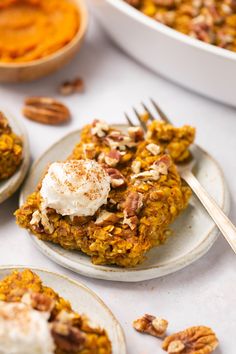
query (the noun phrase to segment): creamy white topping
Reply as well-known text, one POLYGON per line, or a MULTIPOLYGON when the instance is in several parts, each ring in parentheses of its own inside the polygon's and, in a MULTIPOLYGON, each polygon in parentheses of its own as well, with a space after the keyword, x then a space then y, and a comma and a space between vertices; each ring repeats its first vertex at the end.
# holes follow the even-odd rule
POLYGON ((72 160, 65 162, 58 162, 52 163, 46 175, 43 180, 40 192, 42 199, 43 197, 42 208, 44 210, 49 207, 55 209, 57 213, 73 217, 76 216, 92 216, 102 205, 107 203, 107 199, 110 189, 110 178, 100 164, 93 160, 72 160))
POLYGON ((0 302, 0 354, 54 354, 55 347, 48 322, 49 314, 48 312, 41 312, 34 310, 25 304, 21 303, 12 303, 0 302))

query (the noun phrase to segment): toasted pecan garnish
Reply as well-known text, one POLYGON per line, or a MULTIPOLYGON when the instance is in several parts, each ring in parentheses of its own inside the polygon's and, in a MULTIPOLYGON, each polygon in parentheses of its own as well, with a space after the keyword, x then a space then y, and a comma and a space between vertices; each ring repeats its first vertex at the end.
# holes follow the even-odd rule
POLYGON ((55 304, 54 300, 48 296, 44 294, 35 292, 28 292, 22 297, 21 301, 26 304, 39 311, 46 312, 51 312, 55 304))
POLYGON ((110 177, 111 181, 111 186, 114 188, 123 187, 126 183, 125 177, 122 174, 119 170, 111 167, 109 167, 105 165, 104 168, 107 173, 110 177))
POLYGON ((56 345, 60 350, 65 351, 69 353, 76 353, 84 348, 85 340, 85 336, 77 327, 71 326, 68 325, 63 323, 57 322, 53 322, 51 326, 51 332, 56 345))
POLYGON ((34 121, 44 124, 55 125, 64 123, 70 120, 71 115, 69 109, 65 105, 58 101, 52 98, 48 97, 30 97, 25 99, 25 105, 23 108, 23 115, 27 118, 34 121))
POLYGON ((119 219, 116 215, 115 213, 112 213, 105 210, 102 210, 99 214, 95 222, 96 225, 103 226, 110 224, 115 224, 119 219))
POLYGON ((104 159, 105 163, 109 166, 114 167, 118 164, 121 158, 121 154, 118 150, 114 149, 112 149, 109 153, 104 156, 104 159))
POLYGON ((51 324, 51 332, 54 339, 56 345, 61 351, 65 351, 69 353, 76 353, 84 348, 84 346, 86 339, 85 334, 77 327, 73 324, 75 317, 75 315, 64 310, 62 310, 57 316, 55 320, 51 324))
POLYGON ((129 226, 131 230, 133 230, 137 227, 138 223, 138 219, 136 214, 138 213, 143 205, 143 196, 141 193, 135 192, 130 192, 126 198, 126 199, 122 206, 123 206, 124 210, 124 218, 123 223, 128 225, 129 226))
POLYGON ((141 193, 137 192, 130 192, 126 198, 125 202, 123 204, 124 212, 126 216, 130 217, 136 215, 139 211, 143 205, 143 196, 141 193))

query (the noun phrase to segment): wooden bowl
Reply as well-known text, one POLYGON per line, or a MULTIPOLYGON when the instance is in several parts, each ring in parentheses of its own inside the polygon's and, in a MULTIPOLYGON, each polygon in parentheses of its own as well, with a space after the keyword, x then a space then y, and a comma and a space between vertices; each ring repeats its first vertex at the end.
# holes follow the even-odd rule
POLYGON ((68 63, 75 55, 79 50, 84 39, 85 34, 87 29, 88 21, 88 14, 87 7, 84 0, 70 0, 75 3, 78 9, 78 13, 80 18, 80 25, 77 33, 74 37, 68 44, 52 54, 43 58, 35 60, 29 62, 15 63, 4 63, 0 61, 0 82, 18 82, 29 81, 37 79, 47 75, 59 69, 64 65, 68 63))

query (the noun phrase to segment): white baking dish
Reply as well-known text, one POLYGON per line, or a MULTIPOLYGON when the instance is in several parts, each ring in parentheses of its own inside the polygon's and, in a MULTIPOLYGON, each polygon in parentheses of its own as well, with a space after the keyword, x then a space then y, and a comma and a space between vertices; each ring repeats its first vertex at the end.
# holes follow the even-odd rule
POLYGON ((118 45, 132 56, 150 68, 172 80, 190 89, 225 103, 236 106, 236 53, 220 48, 205 43, 182 34, 149 18, 130 6, 122 0, 89 0, 97 17, 110 36, 118 45))

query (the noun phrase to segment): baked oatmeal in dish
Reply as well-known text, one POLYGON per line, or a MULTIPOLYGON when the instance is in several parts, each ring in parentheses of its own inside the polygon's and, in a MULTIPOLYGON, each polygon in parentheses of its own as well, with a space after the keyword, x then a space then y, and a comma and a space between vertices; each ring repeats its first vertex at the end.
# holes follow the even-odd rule
POLYGON ((12 176, 15 172, 22 161, 23 147, 23 143, 20 137, 14 133, 9 125, 7 120, 5 116, 0 111, 0 181, 8 178, 12 176))
POLYGON ((181 179, 175 164, 189 157, 188 148, 194 140, 195 130, 189 126, 178 128, 160 121, 155 121, 148 125, 148 130, 146 135, 140 127, 130 127, 125 130, 109 126, 104 121, 95 120, 91 125, 87 125, 82 129, 80 142, 75 146, 74 150, 65 162, 56 162, 51 164, 40 182, 36 191, 30 195, 22 206, 15 213, 18 225, 29 230, 41 240, 50 241, 60 245, 64 248, 81 251, 90 256, 94 264, 112 264, 125 267, 133 267, 142 262, 145 258, 146 253, 153 247, 163 244, 170 233, 169 227, 182 210, 187 207, 191 192, 181 179))
POLYGON ((146 15, 163 24, 187 35, 213 45, 233 51, 236 51, 236 0, 123 0, 125 1, 139 10, 146 15))
POLYGON ((70 303, 59 295, 52 289, 43 285, 39 276, 28 269, 20 272, 16 270, 0 281, 0 353, 5 354, 93 354, 111 354, 112 350, 110 341, 105 330, 98 328, 90 327, 88 319, 83 315, 79 314, 72 309, 70 303))

